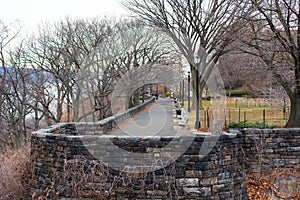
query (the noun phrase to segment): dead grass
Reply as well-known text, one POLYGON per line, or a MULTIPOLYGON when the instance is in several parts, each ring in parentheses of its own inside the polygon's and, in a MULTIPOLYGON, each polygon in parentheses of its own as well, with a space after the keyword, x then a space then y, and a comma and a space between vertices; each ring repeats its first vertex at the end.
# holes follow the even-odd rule
POLYGON ((17 150, 9 150, 4 153, 5 154, 0 156, 0 200, 8 200, 17 199, 19 200, 26 199, 26 195, 28 191, 29 186, 30 170, 30 149, 29 144, 23 146, 17 150))
MULTIPOLYGON (((249 123, 264 122, 263 113, 265 109, 265 121, 267 125, 279 127, 284 127, 288 119, 288 109, 284 115, 283 108, 279 101, 275 100, 261 99, 238 99, 238 101, 231 99, 227 99, 226 102, 226 116, 226 125, 229 125, 231 123, 237 123, 245 121, 249 123)), ((202 127, 207 127, 207 118, 205 117, 207 108, 211 107, 210 101, 202 101, 204 110, 200 110, 200 118, 202 127)), ((189 115, 189 128, 193 129, 195 121, 195 117, 196 113, 194 109, 189 115)), ((185 103, 185 110, 187 110, 187 100, 185 103)))

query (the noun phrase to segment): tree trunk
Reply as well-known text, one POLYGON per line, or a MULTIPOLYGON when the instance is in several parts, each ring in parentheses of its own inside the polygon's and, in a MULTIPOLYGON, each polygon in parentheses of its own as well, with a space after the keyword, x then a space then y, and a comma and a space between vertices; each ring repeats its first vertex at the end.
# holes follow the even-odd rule
POLYGON ((191 97, 192 102, 191 106, 191 110, 194 110, 196 105, 195 102, 196 102, 195 95, 193 92, 193 97, 191 97))
POLYGON ((192 74, 191 78, 191 82, 193 95, 191 109, 194 110, 196 109, 196 102, 198 102, 196 95, 196 71, 194 67, 193 66, 192 64, 191 66, 191 74, 192 74))
MULTIPOLYGON (((291 106, 290 110, 290 114, 289 119, 286 125, 286 127, 300 127, 300 62, 296 61, 295 64, 295 92, 293 93, 288 93, 288 95, 290 99, 291 106)), ((300 36, 299 39, 300 40, 300 36)), ((300 43, 300 41, 298 42, 300 43)), ((299 56, 300 58, 300 55, 299 56)))
POLYGON ((126 93, 125 102, 125 110, 129 110, 127 109, 131 108, 131 96, 127 94, 126 93))
MULTIPOLYGON (((93 101, 93 99, 97 98, 95 97, 93 97, 90 93, 89 96, 89 105, 91 109, 95 109, 95 105, 93 101)), ((95 112, 94 111, 91 115, 93 123, 94 122, 96 122, 96 109, 95 112)))
POLYGON ((290 101, 291 105, 290 110, 290 114, 289 119, 286 125, 287 128, 296 127, 300 127, 300 93, 297 93, 292 96, 290 96, 290 101))
POLYGON ((113 114, 111 104, 111 99, 110 95, 108 95, 104 98, 106 99, 105 110, 105 116, 106 118, 112 116, 113 114))
POLYGON ((100 101, 98 105, 100 105, 99 116, 99 120, 98 118, 99 121, 104 119, 105 117, 105 111, 104 106, 105 108, 104 104, 105 106, 105 99, 103 94, 100 94, 100 101))
POLYGON ((199 100, 197 99, 196 94, 196 73, 194 69, 192 71, 192 75, 193 75, 191 79, 192 84, 193 88, 192 86, 193 94, 193 98, 191 99, 193 99, 191 108, 193 111, 196 107, 196 103, 199 103, 199 108, 202 109, 203 109, 202 100, 202 95, 204 87, 202 83, 201 84, 201 79, 199 76, 199 100))
MULTIPOLYGON (((88 120, 87 116, 88 117, 86 114, 86 113, 85 109, 86 111, 85 107, 85 103, 84 99, 81 105, 82 109, 81 107, 82 111, 82 115, 84 115, 84 118, 83 118, 86 123, 88 120)), ((80 120, 79 119, 79 121, 80 121, 80 120)))
POLYGON ((133 103, 133 107, 135 107, 139 105, 140 103, 140 94, 138 91, 134 96, 133 103))
POLYGON ((38 101, 35 99, 36 102, 35 103, 34 118, 34 130, 38 130, 39 128, 39 112, 37 108, 38 108, 38 101))

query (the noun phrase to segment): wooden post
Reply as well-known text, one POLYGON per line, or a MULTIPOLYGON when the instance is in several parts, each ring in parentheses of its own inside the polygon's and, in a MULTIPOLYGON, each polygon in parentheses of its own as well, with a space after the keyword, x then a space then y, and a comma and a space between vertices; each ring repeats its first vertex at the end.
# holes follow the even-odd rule
POLYGON ((207 121, 207 109, 204 109, 204 127, 206 127, 207 126, 208 128, 207 121))
POLYGON ((206 111, 207 115, 207 126, 209 129, 210 125, 210 112, 209 114, 210 110, 211 109, 207 108, 207 113, 206 111))
POLYGON ((230 125, 231 121, 231 110, 230 109, 228 110, 229 114, 228 121, 230 122, 228 122, 230 125))
POLYGON ((266 110, 264 108, 263 113, 263 121, 265 127, 266 121, 266 110))
POLYGON ((246 118, 246 109, 244 112, 244 127, 245 127, 247 119, 246 118))
POLYGON ((228 127, 227 126, 227 120, 226 109, 224 109, 224 114, 225 118, 224 125, 225 127, 224 128, 228 127))

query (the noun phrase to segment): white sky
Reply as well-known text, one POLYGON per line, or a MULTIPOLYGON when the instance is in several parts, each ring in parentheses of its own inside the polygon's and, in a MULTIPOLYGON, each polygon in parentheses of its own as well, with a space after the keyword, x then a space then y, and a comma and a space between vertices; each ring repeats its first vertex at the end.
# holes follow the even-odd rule
POLYGON ((24 31, 28 33, 35 31, 37 25, 43 21, 51 21, 49 22, 57 21, 67 16, 74 17, 81 17, 85 18, 92 17, 106 17, 104 16, 113 17, 119 17, 122 15, 126 15, 126 11, 121 4, 121 0, 0 0, 1 11, 0 12, 0 20, 7 24, 16 20, 20 21, 24 31))

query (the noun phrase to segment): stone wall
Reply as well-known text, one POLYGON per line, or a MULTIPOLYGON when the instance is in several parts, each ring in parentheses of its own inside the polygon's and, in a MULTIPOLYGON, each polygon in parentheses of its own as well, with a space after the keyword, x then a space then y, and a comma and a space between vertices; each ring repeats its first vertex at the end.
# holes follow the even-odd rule
POLYGON ((283 129, 246 129, 242 130, 244 138, 243 144, 243 148, 245 156, 245 167, 248 173, 257 173, 259 172, 266 173, 270 172, 273 168, 278 168, 293 169, 300 170, 300 128, 287 129, 281 128, 283 129))
POLYGON ((38 133, 39 134, 46 134, 50 133, 55 134, 79 135, 91 135, 93 134, 98 135, 102 135, 106 133, 116 126, 117 123, 121 123, 144 109, 149 105, 155 101, 155 100, 154 96, 153 98, 138 106, 127 110, 124 112, 113 115, 113 116, 109 117, 97 122, 85 122, 63 123, 59 123, 52 126, 46 129, 41 129, 33 133, 34 134, 38 133))
POLYGON ((300 129, 249 129, 223 134, 217 137, 207 135, 135 137, 123 136, 110 136, 104 134, 115 126, 117 122, 121 122, 143 109, 154 100, 152 99, 145 104, 96 123, 70 123, 58 124, 48 129, 43 129, 33 133, 31 139, 31 152, 32 176, 30 194, 32 199, 152 199, 247 199, 247 190, 245 178, 245 174, 270 172, 274 168, 287 168, 300 169, 300 129))
MULTIPOLYGON (((74 198, 99 199, 213 199, 247 199, 244 169, 243 164, 243 156, 241 146, 243 139, 241 133, 224 134, 219 137, 214 137, 205 135, 164 137, 154 136, 145 138, 133 137, 100 136, 92 135, 87 136, 77 135, 77 132, 64 125, 64 129, 69 134, 60 134, 46 133, 41 131, 33 133, 31 138, 32 150, 31 155, 33 171, 31 189, 31 198, 36 199, 42 196, 51 199, 70 199, 74 198), (143 162, 138 166, 137 162, 122 171, 110 167, 129 161, 123 154, 112 154, 112 144, 132 154, 153 155, 153 159, 146 159, 153 164, 145 167, 148 163, 143 162), (180 152, 179 144, 185 144, 191 142, 183 153, 180 152), (175 159, 170 161, 166 159, 172 157, 177 153, 181 154, 175 159), (70 172, 67 166, 70 160, 73 164, 73 168, 70 172), (105 156, 112 159, 107 163, 102 160, 105 156), (70 180, 80 173, 81 179, 70 180), (88 171, 87 166, 98 166, 88 171), (143 170, 146 173, 137 173, 136 169, 143 170), (173 142, 175 146, 167 147, 173 142), (80 161, 84 167, 79 167, 80 161), (75 187, 76 193, 71 189, 75 187), (94 173, 93 177, 88 174, 94 173)), ((143 157, 133 156, 133 160, 137 160, 143 157)))

